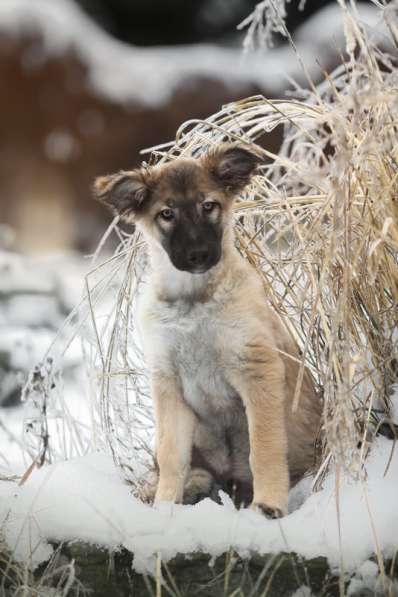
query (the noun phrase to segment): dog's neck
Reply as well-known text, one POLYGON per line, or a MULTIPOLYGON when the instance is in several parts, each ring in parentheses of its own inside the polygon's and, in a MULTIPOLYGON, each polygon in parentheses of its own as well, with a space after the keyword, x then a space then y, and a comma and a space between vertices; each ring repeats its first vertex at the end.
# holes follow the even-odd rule
POLYGON ((152 269, 151 281, 158 299, 170 302, 174 302, 180 300, 192 303, 198 301, 203 302, 214 296, 221 283, 225 283, 231 270, 231 261, 239 257, 233 242, 233 231, 226 229, 224 233, 222 244, 222 255, 220 260, 216 265, 206 272, 201 274, 194 274, 179 270, 172 264, 165 250, 157 244, 149 243, 149 251, 152 269))

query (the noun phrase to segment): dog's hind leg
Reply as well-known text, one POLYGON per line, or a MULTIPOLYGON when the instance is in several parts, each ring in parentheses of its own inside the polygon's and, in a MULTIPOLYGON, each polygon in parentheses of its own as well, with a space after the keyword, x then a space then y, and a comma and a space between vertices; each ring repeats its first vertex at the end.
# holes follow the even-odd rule
POLYGON ((183 502, 185 504, 195 504, 207 497, 212 497, 212 493, 215 481, 213 475, 208 471, 202 468, 192 468, 189 472, 185 482, 183 502))

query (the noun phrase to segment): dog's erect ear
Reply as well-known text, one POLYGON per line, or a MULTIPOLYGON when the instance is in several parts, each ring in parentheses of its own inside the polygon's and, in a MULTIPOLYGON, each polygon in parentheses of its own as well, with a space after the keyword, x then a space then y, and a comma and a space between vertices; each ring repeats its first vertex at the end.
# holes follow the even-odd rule
POLYGON ((203 158, 205 166, 214 180, 227 191, 234 193, 241 191, 249 182, 260 164, 264 163, 264 159, 261 157, 259 149, 253 147, 227 143, 224 143, 213 149, 203 158))
POLYGON ((95 198, 109 207, 115 215, 118 215, 125 220, 131 221, 138 215, 144 211, 149 199, 150 192, 146 172, 141 169, 130 171, 122 171, 116 174, 100 177, 96 179, 93 189, 95 198))

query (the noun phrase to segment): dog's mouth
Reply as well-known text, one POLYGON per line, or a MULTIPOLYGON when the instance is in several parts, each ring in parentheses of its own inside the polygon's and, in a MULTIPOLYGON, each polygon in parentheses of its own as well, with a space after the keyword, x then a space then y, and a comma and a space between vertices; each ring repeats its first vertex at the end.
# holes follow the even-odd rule
POLYGON ((208 265, 203 265, 193 266, 178 264, 178 265, 174 263, 173 264, 178 270, 193 274, 203 274, 207 272, 215 266, 218 262, 218 259, 217 262, 212 263, 208 265))
POLYGON ((185 254, 170 255, 171 261, 176 269, 193 274, 201 274, 205 273, 215 266, 219 262, 221 255, 221 251, 217 250, 212 252, 205 250, 188 250, 185 254))
POLYGON ((214 267, 215 263, 214 265, 208 266, 198 267, 193 269, 189 269, 183 270, 193 274, 201 274, 205 273, 214 267))

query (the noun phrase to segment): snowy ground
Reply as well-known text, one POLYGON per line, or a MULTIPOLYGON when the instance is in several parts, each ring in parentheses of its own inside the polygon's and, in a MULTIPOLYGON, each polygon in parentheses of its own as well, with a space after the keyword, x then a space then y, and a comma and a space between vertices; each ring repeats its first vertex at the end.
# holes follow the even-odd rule
POLYGON ((385 558, 393 558, 397 548, 398 526, 398 454, 395 450, 387 471, 393 443, 381 437, 374 446, 367 464, 368 481, 354 482, 330 474, 321 491, 308 495, 308 482, 292 495, 291 506, 298 508, 281 520, 271 521, 248 509, 236 510, 228 496, 222 495, 222 506, 207 498, 194 506, 162 504, 155 508, 142 503, 132 496, 130 487, 124 483, 110 456, 98 453, 35 470, 22 486, 10 481, 0 481, 0 514, 6 539, 18 558, 36 563, 48 557, 53 552, 46 539, 73 541, 78 539, 113 548, 123 546, 135 553, 134 566, 138 571, 153 572, 156 556, 160 552, 165 561, 180 553, 191 553, 200 550, 216 556, 232 548, 245 557, 252 551, 263 553, 296 552, 307 558, 326 556, 334 569, 342 567, 348 572, 357 570, 380 548, 385 558))

